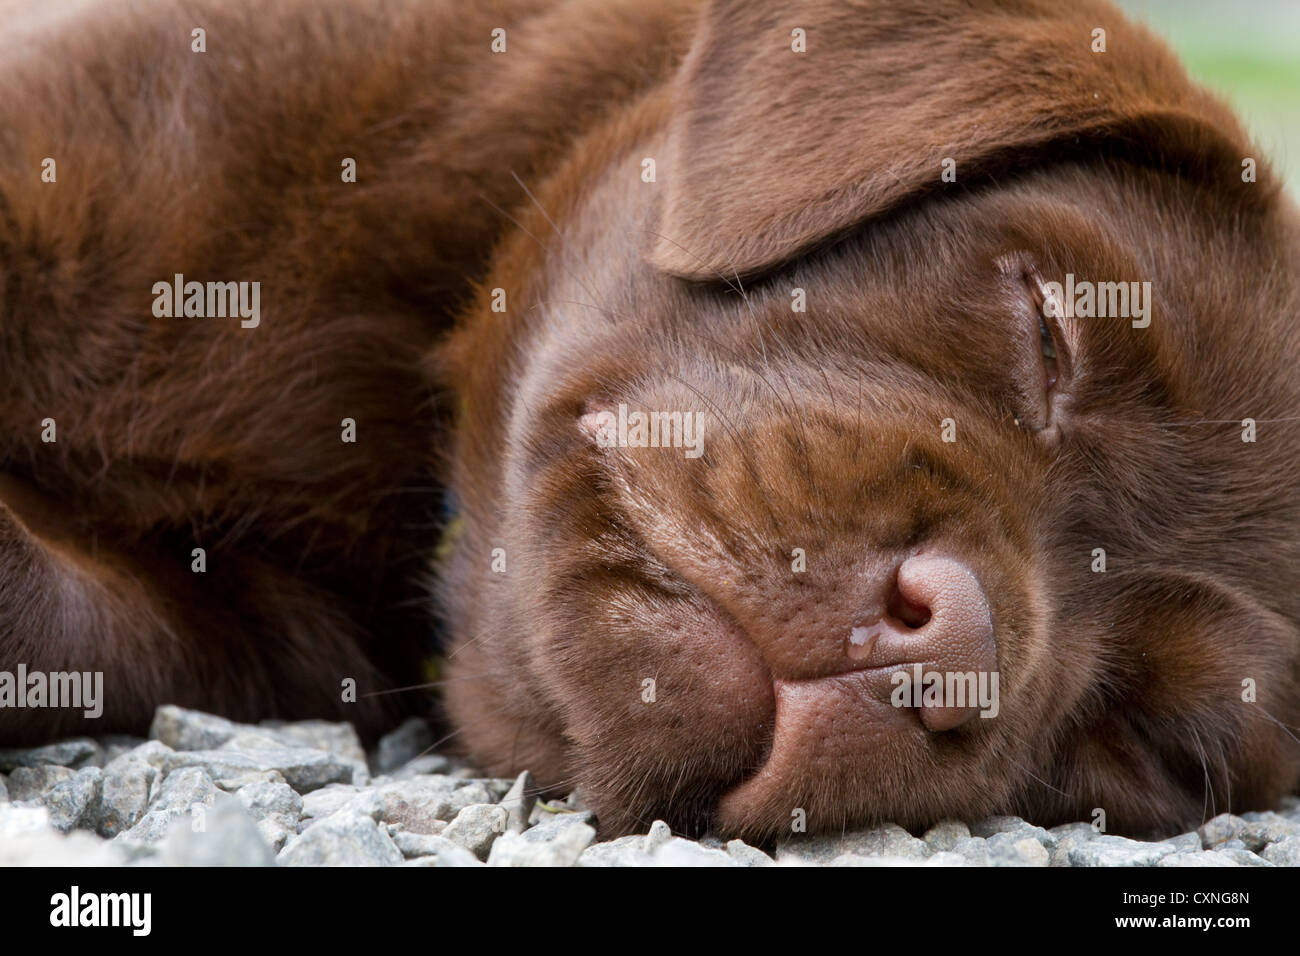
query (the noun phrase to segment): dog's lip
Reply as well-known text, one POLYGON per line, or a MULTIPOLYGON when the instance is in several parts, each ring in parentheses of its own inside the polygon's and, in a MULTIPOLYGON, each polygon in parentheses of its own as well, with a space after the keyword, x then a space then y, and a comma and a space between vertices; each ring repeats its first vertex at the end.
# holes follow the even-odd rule
POLYGON ((776 794, 789 793, 791 805, 802 796, 790 789, 810 777, 808 767, 815 765, 824 741, 821 717, 825 702, 837 698, 843 703, 838 715, 832 714, 828 722, 833 727, 835 716, 850 723, 854 749, 867 763, 879 743, 888 738, 920 738, 927 734, 916 710, 892 706, 889 699, 890 676, 899 669, 895 665, 866 668, 820 677, 798 680, 773 680, 775 708, 768 747, 760 763, 742 778, 721 791, 715 805, 715 818, 725 828, 743 830, 755 824, 755 813, 772 804, 776 794))
MULTIPOLYGON (((842 726, 840 733, 853 735, 852 749, 861 765, 869 765, 885 740, 908 738, 921 742, 932 736, 916 706, 896 706, 890 698, 896 686, 894 676, 918 666, 928 671, 938 666, 932 661, 919 661, 896 641, 890 641, 887 629, 870 637, 867 655, 851 669, 814 677, 786 678, 773 675, 772 688, 774 707, 767 747, 761 759, 748 773, 719 792, 714 812, 721 825, 744 828, 754 823, 753 808, 770 803, 773 794, 797 784, 809 774, 806 769, 815 759, 822 740, 819 713, 826 711, 826 727, 834 728, 837 717, 842 726)), ((791 801, 800 796, 790 790, 791 801)))

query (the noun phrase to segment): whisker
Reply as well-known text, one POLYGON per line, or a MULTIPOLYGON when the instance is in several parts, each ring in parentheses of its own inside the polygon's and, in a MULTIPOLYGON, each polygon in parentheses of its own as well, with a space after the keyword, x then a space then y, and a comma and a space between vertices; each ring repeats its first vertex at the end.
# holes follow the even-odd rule
POLYGON ((373 691, 358 695, 360 697, 373 697, 406 692, 415 690, 430 689, 466 680, 485 679, 502 676, 500 672, 494 672, 485 674, 462 675, 452 678, 446 678, 435 681, 379 691, 373 691))

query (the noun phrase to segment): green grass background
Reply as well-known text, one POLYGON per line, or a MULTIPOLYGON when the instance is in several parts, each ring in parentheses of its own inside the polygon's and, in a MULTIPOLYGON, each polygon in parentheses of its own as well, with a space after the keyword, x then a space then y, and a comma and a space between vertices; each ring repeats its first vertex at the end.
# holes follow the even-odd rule
POLYGON ((1300 199, 1300 0, 1115 0, 1122 9, 1164 37, 1182 57, 1192 76, 1228 99, 1246 123, 1262 153, 1285 178, 1292 194, 1300 199))

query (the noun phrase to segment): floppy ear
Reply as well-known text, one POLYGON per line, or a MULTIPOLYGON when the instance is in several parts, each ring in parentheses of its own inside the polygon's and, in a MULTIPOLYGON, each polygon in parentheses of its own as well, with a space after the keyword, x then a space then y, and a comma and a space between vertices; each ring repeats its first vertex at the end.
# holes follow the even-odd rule
POLYGON ((1246 138, 1228 109, 1192 83, 1164 45, 1105 3, 1080 0, 820 0, 779 5, 755 0, 715 0, 706 11, 677 79, 676 104, 660 178, 666 192, 652 259, 660 268, 683 277, 705 279, 757 273, 926 192, 964 188, 1036 162, 1107 151, 1213 183, 1250 204, 1269 194, 1266 169, 1258 169, 1259 184, 1242 184, 1246 138), (956 183, 943 182, 944 159, 954 160, 956 183), (804 31, 806 52, 796 52, 796 30, 804 31), (1105 52, 1097 52, 1098 30, 1104 30, 1105 52))

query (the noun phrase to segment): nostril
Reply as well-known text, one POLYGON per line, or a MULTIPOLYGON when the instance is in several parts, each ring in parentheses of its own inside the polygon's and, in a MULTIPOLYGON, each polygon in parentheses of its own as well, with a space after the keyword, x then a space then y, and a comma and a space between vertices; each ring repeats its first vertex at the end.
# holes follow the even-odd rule
POLYGON ((894 591, 910 604, 926 608, 928 613, 935 613, 956 623, 959 619, 972 626, 982 621, 982 627, 987 627, 989 612, 987 596, 973 571, 965 564, 955 559, 938 556, 915 556, 902 563, 897 572, 894 591))
POLYGON ((887 613, 910 629, 918 629, 926 625, 930 620, 932 615, 930 609, 926 604, 910 599, 904 595, 895 581, 887 607, 887 613))

